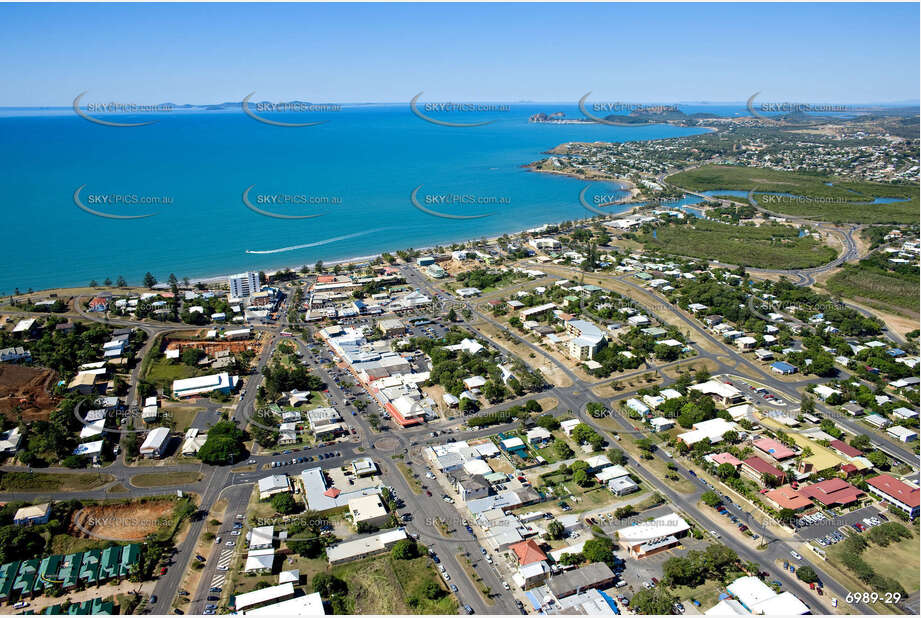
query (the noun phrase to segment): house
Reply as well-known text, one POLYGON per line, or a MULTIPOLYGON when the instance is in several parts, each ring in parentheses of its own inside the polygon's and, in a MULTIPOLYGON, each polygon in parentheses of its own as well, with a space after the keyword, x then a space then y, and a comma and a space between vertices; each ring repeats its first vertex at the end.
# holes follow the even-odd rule
POLYGON ((740 351, 746 351, 753 350, 757 344, 757 340, 753 337, 749 336, 743 336, 735 340, 735 344, 740 351))
POLYGON ((782 361, 778 361, 771 364, 771 371, 783 375, 790 375, 795 373, 798 371, 797 367, 789 363, 782 361))
POLYGON ((869 491, 880 499, 906 512, 913 519, 918 516, 921 490, 895 478, 887 473, 866 480, 869 491))
POLYGON ((724 435, 729 432, 737 432, 739 427, 735 423, 727 421, 720 417, 692 424, 692 430, 678 435, 678 440, 682 441, 686 446, 691 447, 707 438, 711 443, 717 443, 722 441, 724 435))
POLYGON ((18 449, 22 437, 18 426, 4 432, 0 432, 0 454, 6 455, 15 454, 18 449))
POLYGON ((524 591, 544 583, 551 574, 551 568, 546 561, 541 560, 520 566, 517 571, 513 576, 513 582, 524 591))
POLYGON ((671 429, 675 426, 675 421, 672 419, 668 419, 664 417, 655 417, 649 421, 653 431, 657 433, 671 429))
POLYGON ((879 414, 875 413, 867 416, 863 418, 864 421, 873 426, 880 429, 884 429, 888 427, 892 424, 890 420, 879 414))
POLYGON ((539 447, 544 446, 554 439, 553 438, 552 434, 546 429, 542 427, 535 427, 526 432, 526 438, 530 444, 539 447))
POLYGON ((849 458, 858 457, 863 456, 863 452, 860 450, 848 444, 841 440, 836 439, 829 442, 829 448, 849 458))
POLYGON ((51 508, 51 503, 43 503, 35 505, 19 508, 14 515, 13 522, 16 525, 21 525, 46 524, 50 520, 51 508))
POLYGON ((783 482, 785 475, 782 471, 760 458, 755 456, 744 459, 740 468, 740 474, 747 477, 758 484, 759 486, 764 487, 764 476, 766 475, 776 478, 779 482, 783 482))
POLYGON ((455 487, 463 502, 467 502, 490 496, 491 486, 481 475, 464 475, 456 479, 455 487))
POLYGON ((276 474, 260 479, 258 482, 259 491, 261 500, 265 500, 278 493, 290 493, 292 490, 289 477, 285 474, 276 474))
POLYGON ((813 391, 816 396, 820 397, 823 401, 827 401, 830 397, 835 396, 840 396, 842 391, 829 387, 824 384, 820 384, 815 387, 813 391))
POLYGON ((629 398, 624 404, 624 406, 640 415, 640 416, 644 416, 651 411, 644 403, 635 398, 629 398))
POLYGON ((571 436, 572 432, 576 426, 582 423, 579 419, 566 419, 568 420, 561 421, 560 425, 566 436, 571 436))
POLYGON ((508 453, 524 457, 527 453, 527 448, 521 438, 516 437, 503 439, 500 443, 500 447, 508 453))
POLYGON ((584 590, 609 588, 616 580, 616 576, 609 566, 603 562, 595 562, 582 567, 555 575, 550 579, 548 586, 555 597, 561 599, 578 593, 584 590))
POLYGON ((917 441, 918 439, 918 433, 915 431, 903 426, 894 425, 887 428, 887 433, 900 441, 905 443, 917 441))
POLYGON ((513 545, 508 548, 515 554, 519 566, 541 561, 546 561, 547 557, 543 551, 533 539, 530 539, 513 545))
POLYGON ((787 484, 769 491, 763 495, 768 504, 779 510, 784 509, 788 509, 797 512, 813 506, 811 501, 806 497, 802 495, 790 485, 787 484))
POLYGON ((753 447, 777 461, 782 461, 793 457, 797 454, 792 449, 774 439, 768 438, 762 438, 752 442, 753 447))

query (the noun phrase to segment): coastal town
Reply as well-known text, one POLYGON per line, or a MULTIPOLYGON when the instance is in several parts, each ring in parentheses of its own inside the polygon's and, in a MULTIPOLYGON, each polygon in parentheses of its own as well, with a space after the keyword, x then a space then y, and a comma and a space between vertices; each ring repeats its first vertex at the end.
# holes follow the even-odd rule
POLYGON ((5 171, 0 276, 0 616, 322 616, 693 616, 698 617, 921 616, 921 30, 921 2, 636 2, 208 2, 0 2, 0 35, 9 60, 0 66, 0 167, 5 171))
MULTIPOLYGON (((146 275, 143 287, 117 283, 11 295, 0 308, 0 403, 3 411, 0 600, 2 613, 323 615, 328 613, 641 614, 772 615, 918 612, 918 329, 905 328, 908 305, 829 294, 835 275, 864 263, 913 277, 917 303, 918 227, 895 220, 883 228, 778 213, 764 195, 734 201, 713 193, 688 210, 654 197, 695 195, 681 184, 705 167, 663 173, 632 161, 649 204, 622 214, 549 224, 512 235, 422 250, 402 250, 369 260, 267 272, 250 271, 201 282, 146 275), (717 225, 744 233, 769 231, 771 240, 746 263, 692 254, 663 239, 671 231, 713 233, 717 225), (777 263, 779 237, 788 260, 801 245, 823 262, 777 263)), ((917 204, 917 188, 871 184, 868 195, 889 186, 917 204)), ((782 162, 770 169, 805 183, 782 162)), ((598 151, 593 155, 625 161, 623 152, 598 151)))

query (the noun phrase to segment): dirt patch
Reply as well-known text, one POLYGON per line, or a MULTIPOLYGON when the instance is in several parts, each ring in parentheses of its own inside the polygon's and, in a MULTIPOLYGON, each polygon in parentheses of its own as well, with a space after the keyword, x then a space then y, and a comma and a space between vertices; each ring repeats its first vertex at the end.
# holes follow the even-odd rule
POLYGON ((59 400, 50 394, 51 387, 58 379, 56 372, 45 368, 38 368, 7 364, 0 364, 0 413, 12 420, 17 420, 17 415, 21 415, 23 421, 47 420, 51 411, 57 406, 59 400))
POLYGON ((100 538, 130 541, 143 540, 147 535, 159 533, 173 524, 173 509, 176 503, 168 499, 141 503, 130 503, 110 505, 94 505, 85 507, 74 513, 71 520, 69 534, 82 538, 100 538))

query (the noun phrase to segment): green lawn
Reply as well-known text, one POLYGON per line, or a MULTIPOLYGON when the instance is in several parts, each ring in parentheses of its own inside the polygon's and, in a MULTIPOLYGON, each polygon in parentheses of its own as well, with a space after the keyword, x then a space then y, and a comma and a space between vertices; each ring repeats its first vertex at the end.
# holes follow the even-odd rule
POLYGON ((177 361, 172 361, 168 360, 164 357, 159 357, 151 362, 146 375, 146 380, 157 385, 166 392, 171 392, 172 382, 176 380, 194 377, 205 374, 207 372, 177 361))
POLYGON ((770 198, 769 204, 762 198, 758 201, 765 209, 783 214, 833 222, 874 223, 918 223, 919 191, 917 186, 876 183, 848 180, 761 168, 734 166, 707 165, 696 169, 672 175, 665 180, 670 183, 693 191, 728 190, 787 193, 811 199, 770 198), (903 203, 861 205, 854 202, 871 202, 878 197, 898 197, 908 199, 903 203))
POLYGON ((724 588, 720 582, 712 580, 708 580, 696 587, 680 586, 670 589, 671 593, 683 603, 686 607, 692 605, 691 599, 695 599, 701 603, 701 607, 706 609, 714 606, 718 602, 720 593, 724 588))
POLYGON ((112 475, 90 472, 84 474, 70 473, 45 473, 35 472, 31 473, 21 472, 0 472, 0 490, 12 492, 20 491, 24 492, 57 491, 78 491, 94 489, 116 480, 112 475))
POLYGON ((660 225, 655 231, 655 236, 651 233, 641 235, 637 238, 649 249, 657 249, 670 254, 717 260, 727 263, 759 268, 788 269, 818 266, 830 262, 837 256, 837 252, 811 236, 799 238, 797 228, 785 225, 742 226, 701 220, 697 220, 686 224, 660 225))

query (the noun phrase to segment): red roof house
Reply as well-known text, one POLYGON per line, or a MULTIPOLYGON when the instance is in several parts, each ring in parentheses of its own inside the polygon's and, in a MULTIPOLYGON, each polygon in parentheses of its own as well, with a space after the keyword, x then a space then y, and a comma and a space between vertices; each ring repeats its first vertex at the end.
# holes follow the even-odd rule
POLYGON ((836 439, 829 442, 829 447, 842 454, 848 457, 856 457, 864 455, 862 451, 840 440, 836 439))
POLYGON ((512 545, 508 548, 514 552, 517 557, 519 566, 541 561, 546 560, 547 556, 533 539, 529 539, 512 545))

